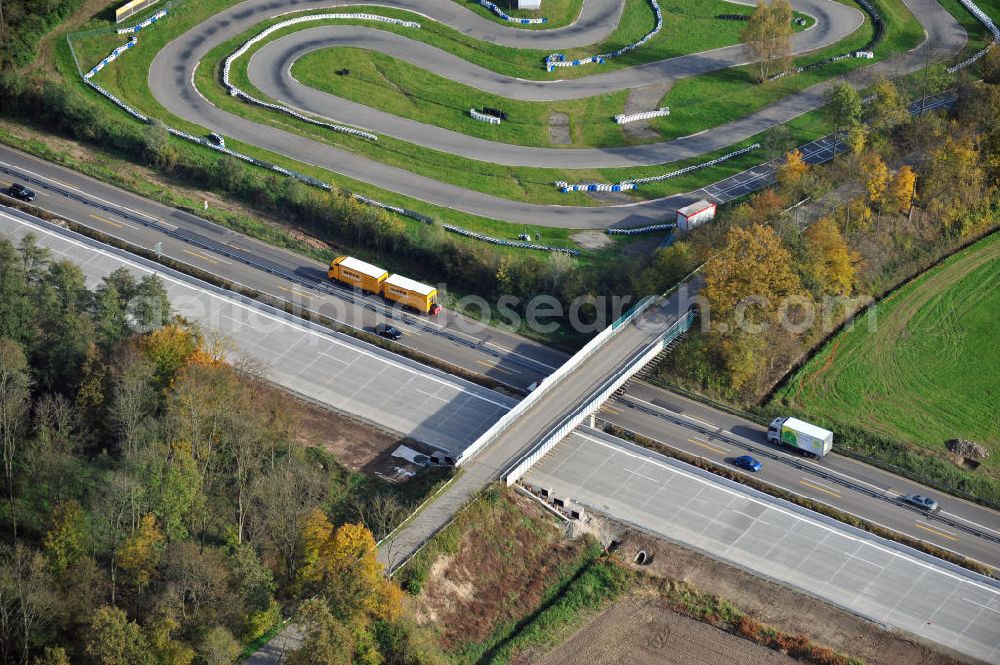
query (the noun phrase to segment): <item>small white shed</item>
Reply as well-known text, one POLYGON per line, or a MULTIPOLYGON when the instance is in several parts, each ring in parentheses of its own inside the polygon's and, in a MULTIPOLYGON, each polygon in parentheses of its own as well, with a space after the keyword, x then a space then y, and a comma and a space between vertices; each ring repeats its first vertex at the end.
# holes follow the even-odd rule
POLYGON ((540 8, 541 0, 517 0, 517 9, 522 10, 539 10, 540 8))
POLYGON ((711 221, 715 217, 717 205, 706 200, 700 200, 677 210, 676 224, 679 230, 685 232, 705 222, 711 221))

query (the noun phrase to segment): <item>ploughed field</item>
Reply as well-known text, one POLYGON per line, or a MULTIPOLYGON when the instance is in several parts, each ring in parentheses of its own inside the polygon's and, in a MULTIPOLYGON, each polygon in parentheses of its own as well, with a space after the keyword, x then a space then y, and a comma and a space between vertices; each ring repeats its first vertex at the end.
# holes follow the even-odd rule
POLYGON ((834 425, 838 423, 860 427, 882 435, 942 451, 947 438, 967 438, 986 446, 991 454, 983 463, 994 475, 1000 467, 1000 348, 996 331, 1000 309, 1000 234, 996 234, 953 256, 889 296, 877 306, 875 322, 870 326, 868 317, 860 317, 855 327, 836 336, 776 395, 775 401, 834 425))

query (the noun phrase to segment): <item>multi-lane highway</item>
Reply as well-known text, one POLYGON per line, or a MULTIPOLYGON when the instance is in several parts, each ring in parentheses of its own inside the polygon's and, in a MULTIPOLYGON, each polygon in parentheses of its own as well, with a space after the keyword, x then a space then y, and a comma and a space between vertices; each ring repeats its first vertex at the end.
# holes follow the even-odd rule
POLYGON ((92 289, 104 277, 121 267, 139 276, 158 274, 164 284, 174 312, 210 331, 222 333, 234 347, 236 356, 251 359, 263 367, 270 381, 308 399, 354 415, 437 448, 452 456, 458 456, 473 439, 514 405, 513 399, 402 357, 246 299, 142 259, 40 221, 25 214, 0 208, 0 235, 16 243, 29 232, 56 257, 79 265, 92 289))
MULTIPOLYGON (((261 125, 214 106, 195 89, 192 76, 202 58, 214 47, 278 13, 269 0, 252 0, 215 15, 169 43, 154 57, 147 80, 156 100, 176 116, 247 143, 426 202, 482 216, 522 223, 572 228, 603 228, 613 224, 640 225, 656 223, 676 209, 679 199, 668 198, 627 205, 585 207, 541 205, 517 202, 445 183, 268 125, 261 125)), ((821 106, 833 81, 806 89, 747 117, 693 137, 663 143, 590 153, 594 159, 650 164, 693 155, 732 144, 758 132, 821 106)), ((595 23, 581 19, 570 26, 553 31, 526 31, 500 26, 446 0, 393 0, 382 4, 416 11, 479 39, 512 46, 540 46, 553 49, 590 43, 607 34, 595 23)), ((926 30, 927 39, 914 50, 874 65, 870 71, 897 75, 923 68, 930 59, 944 59, 960 52, 967 40, 961 25, 935 0, 903 0, 926 30)), ((575 168, 596 166, 585 160, 586 150, 558 151, 523 153, 526 148, 496 144, 493 148, 465 138, 469 150, 479 150, 486 161, 542 166, 568 159, 575 168)), ((811 11, 822 15, 818 26, 799 35, 800 42, 849 33, 857 24, 857 11, 826 0, 804 0, 811 11)), ((369 114, 380 123, 394 123, 388 133, 416 138, 417 129, 411 121, 367 112, 358 116, 337 116, 337 121, 363 123, 369 114)), ((620 77, 627 88, 629 79, 661 64, 654 63, 572 81, 546 82, 547 87, 586 86, 588 80, 604 81, 604 77, 620 77)), ((338 103, 298 88, 296 101, 303 105, 338 103)), ((425 142, 436 136, 458 151, 454 139, 427 127, 425 142)), ((329 6, 319 0, 298 3, 297 10, 329 6)), ((381 35, 380 31, 352 28, 351 35, 381 35)), ((698 54, 673 65, 697 62, 712 55, 698 54)), ((275 72, 256 72, 258 82, 275 72)), ((279 80, 274 83, 286 91, 291 83, 279 80)), ((608 0, 601 0, 601 9, 608 13, 608 0)), ((731 65, 743 59, 732 52, 731 65)), ((272 62, 281 62, 281 53, 276 51, 272 62)), ((378 36, 378 42, 395 40, 378 36)), ((366 47, 379 48, 374 40, 366 47)), ((610 31, 612 22, 603 25, 610 31)))
POLYGON ((330 282, 326 277, 326 265, 225 228, 190 213, 145 199, 81 174, 0 145, 0 190, 15 181, 26 184, 40 193, 34 204, 53 214, 149 250, 159 247, 163 255, 282 301, 286 301, 359 329, 367 330, 388 319, 405 333, 400 343, 472 372, 485 375, 520 390, 553 372, 569 355, 531 342, 522 337, 448 311, 438 317, 419 316, 387 305, 380 297, 365 296, 330 282))
MULTIPOLYGON (((0 188, 12 180, 27 181, 41 194, 35 203, 59 216, 152 250, 159 242, 164 255, 276 297, 366 326, 375 325, 387 313, 406 334, 404 341, 416 349, 472 371, 478 371, 521 389, 551 372, 569 356, 512 334, 488 328, 466 333, 460 329, 472 323, 448 314, 441 329, 433 319, 389 311, 380 300, 327 284, 323 265, 217 226, 193 215, 164 206, 6 148, 0 148, 0 188)), ((660 441, 719 462, 740 450, 750 450, 765 462, 762 478, 784 488, 992 565, 999 565, 1000 513, 956 499, 878 469, 835 454, 815 463, 765 444, 760 426, 640 382, 631 383, 626 396, 609 403, 600 418, 660 441), (939 516, 925 516, 897 504, 893 497, 910 493, 930 494, 941 499, 944 509, 939 516)), ((499 460, 490 473, 502 472, 499 460)))
POLYGON ((864 533, 702 471, 586 428, 573 432, 528 473, 524 482, 635 526, 794 587, 881 624, 887 624, 990 663, 1000 662, 1000 583, 864 533))

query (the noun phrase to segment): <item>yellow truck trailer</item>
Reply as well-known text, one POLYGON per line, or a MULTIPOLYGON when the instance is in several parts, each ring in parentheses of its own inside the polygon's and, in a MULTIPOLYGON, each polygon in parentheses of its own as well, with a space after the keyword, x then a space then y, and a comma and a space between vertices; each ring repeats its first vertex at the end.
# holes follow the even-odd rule
POLYGON ((389 276, 388 271, 350 256, 341 256, 334 259, 331 263, 328 273, 330 279, 339 281, 356 288, 376 294, 382 292, 382 285, 389 276))
POLYGON ((437 294, 437 289, 400 275, 394 273, 384 281, 382 285, 384 298, 411 307, 423 313, 434 315, 438 314, 441 308, 435 301, 437 294))

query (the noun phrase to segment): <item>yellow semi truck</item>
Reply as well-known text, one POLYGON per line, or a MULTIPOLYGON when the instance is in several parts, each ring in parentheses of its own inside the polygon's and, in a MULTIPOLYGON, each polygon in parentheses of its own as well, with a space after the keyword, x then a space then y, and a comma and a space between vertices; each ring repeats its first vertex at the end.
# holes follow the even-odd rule
POLYGON ((438 289, 397 274, 389 275, 388 271, 350 256, 340 256, 332 260, 328 272, 329 278, 373 294, 380 294, 386 299, 412 308, 426 314, 437 315, 442 307, 435 301, 438 289))
POLYGON ((331 263, 328 273, 329 278, 363 290, 372 293, 377 294, 382 292, 382 284, 389 276, 388 271, 350 256, 341 256, 334 259, 331 263))
POLYGON ((435 315, 440 312, 441 306, 435 301, 437 294, 437 289, 398 274, 393 274, 382 283, 383 295, 386 299, 411 307, 425 314, 435 315))

